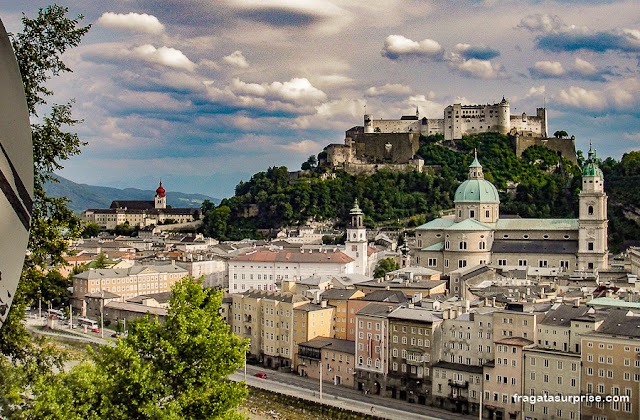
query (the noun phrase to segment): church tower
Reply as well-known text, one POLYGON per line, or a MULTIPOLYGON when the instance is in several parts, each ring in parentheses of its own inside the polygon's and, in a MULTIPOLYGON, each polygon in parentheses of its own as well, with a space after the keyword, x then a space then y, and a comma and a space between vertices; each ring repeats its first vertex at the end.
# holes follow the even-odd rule
POLYGON ((157 188, 155 198, 155 209, 166 209, 166 199, 165 190, 162 186, 162 182, 160 181, 159 187, 157 188))
POLYGON ((607 242, 608 234, 607 196, 604 190, 604 183, 603 174, 596 162, 596 154, 590 146, 587 160, 583 168, 582 181, 582 187, 579 197, 579 217, 578 221, 579 227, 578 266, 579 270, 595 271, 599 269, 608 268, 608 246, 607 242))
POLYGON ((368 274, 368 247, 366 235, 366 229, 363 222, 363 213, 360 208, 356 199, 353 207, 350 212, 351 218, 351 222, 347 228, 347 235, 345 243, 345 254, 354 259, 355 261, 354 273, 366 275, 368 274))

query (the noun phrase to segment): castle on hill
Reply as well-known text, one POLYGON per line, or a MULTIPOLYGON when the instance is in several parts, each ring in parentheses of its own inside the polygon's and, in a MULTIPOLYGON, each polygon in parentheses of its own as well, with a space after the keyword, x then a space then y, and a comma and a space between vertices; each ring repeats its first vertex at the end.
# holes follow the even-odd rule
POLYGON ((548 138, 547 108, 537 108, 535 115, 520 114, 512 116, 509 102, 503 97, 499 103, 482 105, 463 105, 459 103, 447 106, 442 119, 429 119, 421 116, 417 108, 415 115, 406 115, 398 119, 374 119, 372 114, 364 114, 364 126, 356 126, 346 131, 344 144, 331 144, 325 148, 327 163, 334 167, 341 167, 349 172, 371 172, 381 166, 394 170, 402 171, 413 170, 422 171, 423 161, 416 154, 419 148, 419 136, 442 135, 445 142, 458 140, 465 136, 486 133, 498 133, 511 136, 516 154, 520 156, 525 149, 534 145, 541 145, 557 151, 565 158, 577 163, 573 138, 568 139, 548 138))
POLYGON ((91 209, 85 210, 82 214, 83 221, 87 223, 95 223, 103 230, 111 230, 115 229, 117 225, 128 223, 131 227, 136 226, 143 227, 160 224, 170 219, 177 223, 185 223, 195 221, 198 209, 192 208, 174 208, 166 204, 167 199, 165 190, 160 182, 159 186, 156 190, 154 200, 117 200, 113 201, 108 209, 91 209))

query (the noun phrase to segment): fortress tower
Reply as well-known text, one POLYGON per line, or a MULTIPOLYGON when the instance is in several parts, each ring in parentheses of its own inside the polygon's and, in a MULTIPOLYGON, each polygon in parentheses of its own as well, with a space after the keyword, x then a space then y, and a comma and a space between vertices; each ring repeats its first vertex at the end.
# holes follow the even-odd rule
POLYGON ((596 154, 590 146, 587 160, 583 168, 582 187, 579 197, 579 234, 577 269, 592 271, 608 267, 608 253, 607 234, 608 230, 607 207, 607 196, 604 190, 603 173, 596 163, 596 154))

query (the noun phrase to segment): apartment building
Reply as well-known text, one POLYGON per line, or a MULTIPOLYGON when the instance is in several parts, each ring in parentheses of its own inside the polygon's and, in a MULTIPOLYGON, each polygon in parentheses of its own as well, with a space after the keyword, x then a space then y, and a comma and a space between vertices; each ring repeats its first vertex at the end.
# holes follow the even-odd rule
POLYGON ((292 326, 293 354, 294 355, 293 366, 298 366, 299 362, 297 359, 298 349, 298 343, 305 342, 317 337, 331 337, 333 332, 333 320, 335 312, 335 308, 327 305, 327 301, 323 301, 319 304, 307 303, 297 306, 293 310, 293 322, 292 326))
POLYGON ((431 379, 432 373, 431 366, 435 359, 433 354, 434 342, 440 339, 439 334, 439 327, 442 322, 442 314, 431 310, 408 306, 410 307, 399 307, 387 315, 389 326, 389 368, 384 395, 421 404, 425 404, 431 401, 431 379))
POLYGON ((588 420, 618 419, 623 420, 639 419, 640 413, 640 315, 624 309, 614 309, 609 311, 607 317, 596 331, 582 335, 582 380, 581 389, 583 394, 603 397, 610 396, 624 396, 629 399, 624 401, 598 402, 583 402, 581 409, 582 418, 588 420))
MULTIPOLYGON (((353 299, 364 297, 364 293, 355 289, 331 289, 324 291, 321 295, 321 300, 326 301, 328 305, 335 308, 335 312, 333 322, 333 330, 332 337, 338 339, 347 340, 349 321, 348 302, 353 299)), ((354 316, 350 319, 353 320, 354 316)))
POLYGON ((298 374, 302 376, 307 376, 311 378, 318 379, 322 373, 323 382, 330 382, 336 385, 342 385, 348 387, 353 387, 354 383, 355 351, 355 343, 351 341, 325 337, 317 337, 309 341, 298 344, 298 374))
POLYGON ((565 400, 555 401, 546 400, 533 403, 522 402, 522 409, 525 417, 533 420, 554 419, 561 419, 580 420, 580 402, 572 403, 567 401, 566 396, 580 396, 581 358, 580 354, 566 352, 554 349, 547 349, 536 346, 524 349, 523 356, 524 374, 523 394, 530 396, 560 397, 565 396, 565 400))
POLYGON ((388 372, 388 336, 389 324, 388 315, 399 306, 399 304, 371 302, 365 306, 356 313, 356 381, 358 389, 367 393, 379 395, 385 390, 385 383, 388 372))

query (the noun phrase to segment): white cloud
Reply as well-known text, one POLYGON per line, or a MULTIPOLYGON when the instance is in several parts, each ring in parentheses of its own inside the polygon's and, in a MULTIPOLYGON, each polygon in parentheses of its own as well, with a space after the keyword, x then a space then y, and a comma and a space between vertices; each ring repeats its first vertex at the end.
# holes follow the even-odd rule
POLYGON ((331 87, 336 86, 342 86, 352 84, 354 80, 352 78, 345 75, 337 74, 331 74, 327 75, 321 75, 312 78, 318 85, 323 86, 331 87))
POLYGON ((437 57, 443 54, 443 47, 436 41, 429 39, 425 39, 419 42, 407 38, 401 35, 389 35, 385 40, 383 49, 381 53, 383 56, 393 60, 405 57, 424 57, 422 58, 437 57))
POLYGON ((592 75, 596 73, 597 71, 596 67, 592 64, 588 62, 577 57, 576 56, 575 63, 573 69, 580 74, 585 75, 592 75))
POLYGON ((246 59, 243 55, 241 51, 237 50, 227 56, 223 57, 223 61, 230 65, 240 68, 248 68, 249 64, 246 59))
POLYGON ((435 96, 434 92, 429 92, 428 96, 422 95, 410 96, 406 102, 411 106, 417 106, 419 110, 421 116, 426 116, 429 118, 442 118, 444 106, 442 104, 432 101, 435 96))
POLYGON ((529 15, 522 19, 518 27, 524 28, 533 32, 546 32, 546 33, 559 31, 567 28, 567 26, 559 16, 546 14, 532 14, 534 15, 529 15))
POLYGON ((571 86, 568 90, 562 89, 553 98, 562 105, 578 108, 583 108, 591 110, 598 110, 603 109, 606 105, 607 100, 603 97, 601 92, 593 90, 588 90, 575 86, 571 86))
POLYGON ((365 101, 361 99, 339 99, 322 104, 316 107, 317 115, 324 118, 331 117, 338 115, 345 115, 353 117, 363 116, 364 112, 365 101))
POLYGON ((146 44, 135 48, 131 52, 133 55, 145 61, 159 64, 170 67, 182 69, 189 71, 193 71, 195 68, 195 64, 188 59, 181 51, 173 48, 164 46, 157 48, 149 44, 146 44))
POLYGON ((118 14, 111 12, 106 12, 98 19, 97 23, 106 27, 124 30, 132 32, 139 32, 153 34, 159 34, 164 31, 164 27, 156 17, 151 15, 131 12, 127 14, 118 14))
POLYGON ((265 83, 258 84, 256 83, 246 83, 234 77, 231 84, 231 89, 237 94, 263 97, 295 103, 314 103, 328 99, 325 93, 311 85, 311 83, 305 78, 294 78, 286 82, 273 82, 269 84, 265 83))
POLYGON ((536 71, 538 73, 545 76, 560 76, 565 74, 565 70, 560 62, 543 61, 539 61, 534 64, 534 68, 536 71))
POLYGON ((294 152, 300 154, 315 154, 319 152, 323 149, 324 146, 325 145, 311 140, 306 139, 296 142, 291 142, 287 144, 281 145, 280 144, 280 148, 286 150, 294 152))
POLYGON ((544 85, 536 87, 532 87, 530 88, 525 96, 525 98, 534 97, 540 97, 545 95, 546 89, 544 85))
POLYGON ((499 64, 493 63, 489 60, 470 59, 461 61, 455 60, 448 61, 448 66, 452 69, 456 70, 465 76, 483 79, 497 79, 505 76, 502 66, 499 64))
POLYGON ((371 87, 366 90, 365 94, 368 96, 394 95, 406 95, 411 93, 412 89, 408 86, 400 84, 390 84, 388 83, 383 86, 379 87, 371 87))

